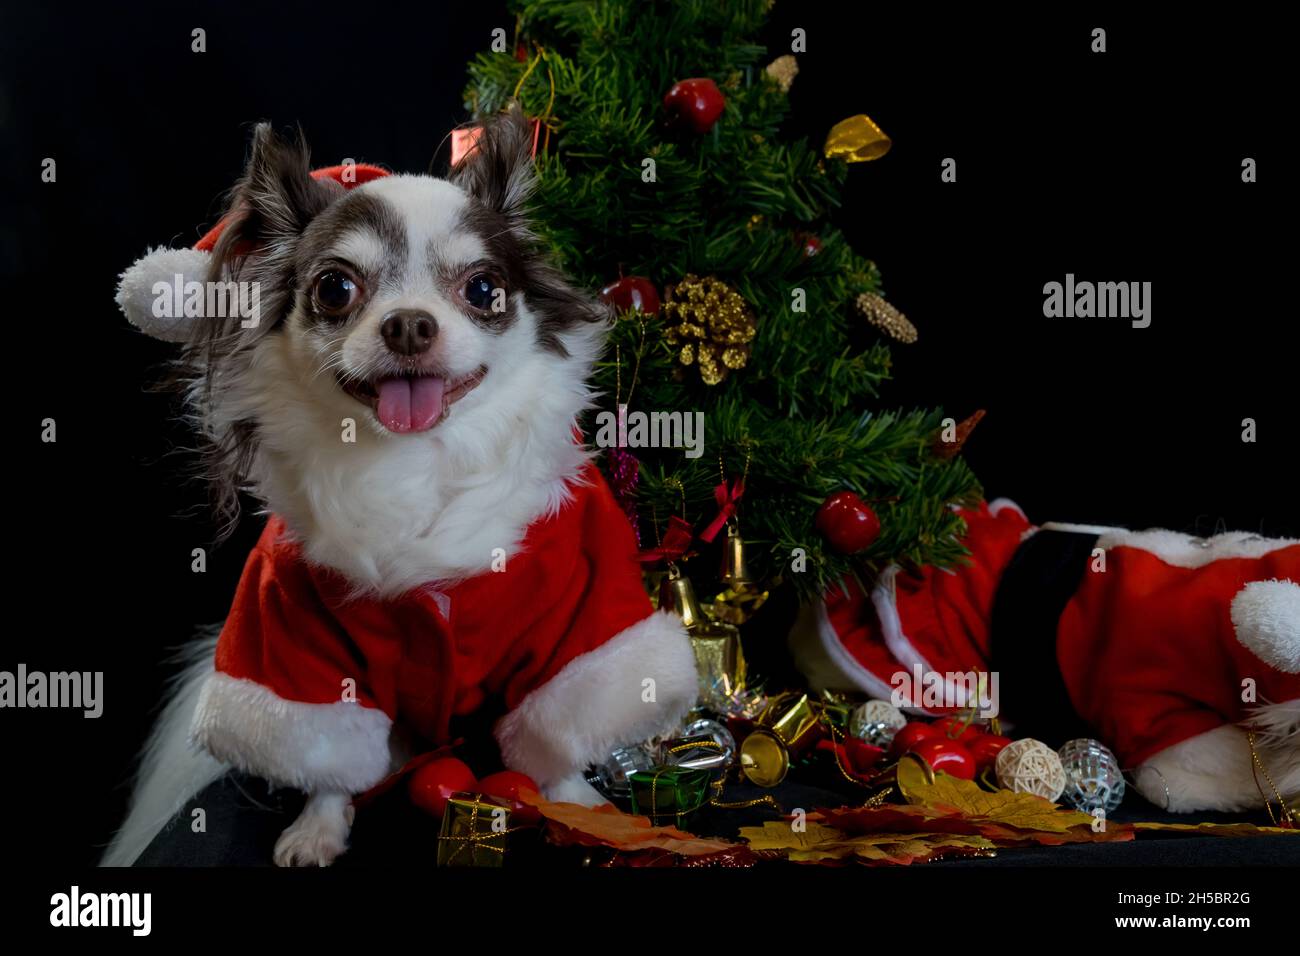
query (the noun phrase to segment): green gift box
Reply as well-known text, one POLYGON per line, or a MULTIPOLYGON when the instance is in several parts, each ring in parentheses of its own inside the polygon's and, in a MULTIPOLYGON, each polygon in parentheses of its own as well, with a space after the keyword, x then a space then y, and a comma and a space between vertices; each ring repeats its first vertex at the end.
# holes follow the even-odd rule
POLYGON ((711 778, 709 770, 672 766, 660 766, 650 770, 633 772, 629 777, 633 813, 650 817, 654 825, 682 825, 705 801, 711 778))
POLYGON ((451 867, 501 867, 504 863, 507 836, 510 828, 510 809, 476 794, 458 793, 449 798, 442 822, 438 842, 437 865, 451 867))

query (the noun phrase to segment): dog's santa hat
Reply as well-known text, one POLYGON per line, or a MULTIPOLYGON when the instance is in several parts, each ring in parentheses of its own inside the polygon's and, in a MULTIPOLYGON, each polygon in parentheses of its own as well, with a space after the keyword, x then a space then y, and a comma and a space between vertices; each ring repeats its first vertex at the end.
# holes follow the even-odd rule
MULTIPOLYGON (((148 251, 121 274, 115 299, 127 319, 142 332, 160 340, 177 343, 189 342, 192 320, 186 316, 157 315, 154 306, 165 290, 195 282, 202 283, 210 278, 211 254, 228 220, 224 218, 202 236, 192 248, 159 247, 148 251)), ((315 180, 333 180, 346 190, 389 175, 385 169, 367 164, 351 163, 318 169, 310 173, 315 180)))

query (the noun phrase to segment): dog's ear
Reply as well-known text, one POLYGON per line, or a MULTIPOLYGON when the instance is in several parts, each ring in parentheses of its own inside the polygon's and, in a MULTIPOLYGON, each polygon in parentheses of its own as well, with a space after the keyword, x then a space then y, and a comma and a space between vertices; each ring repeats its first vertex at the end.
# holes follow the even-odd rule
POLYGON ((489 207, 517 224, 522 223, 525 204, 535 184, 533 154, 534 131, 532 124, 523 114, 517 103, 512 103, 507 110, 484 123, 474 145, 451 170, 448 179, 489 207))
POLYGON ((243 176, 233 189, 229 209, 221 235, 214 249, 213 272, 218 273, 224 268, 232 271, 246 258, 290 258, 284 254, 286 241, 297 238, 314 218, 344 192, 343 187, 332 180, 315 180, 310 173, 310 153, 300 129, 289 138, 278 135, 269 123, 262 122, 254 128, 249 159, 243 176))
POLYGON ((244 174, 232 191, 222 230, 212 252, 208 278, 212 282, 236 280, 257 282, 261 290, 259 316, 249 335, 249 326, 230 323, 208 323, 208 338, 224 339, 232 336, 248 344, 278 325, 292 302, 294 284, 293 255, 296 240, 315 217, 346 191, 334 180, 318 180, 311 177, 309 151, 300 129, 290 138, 279 136, 269 123, 260 123, 254 129, 249 160, 244 174))

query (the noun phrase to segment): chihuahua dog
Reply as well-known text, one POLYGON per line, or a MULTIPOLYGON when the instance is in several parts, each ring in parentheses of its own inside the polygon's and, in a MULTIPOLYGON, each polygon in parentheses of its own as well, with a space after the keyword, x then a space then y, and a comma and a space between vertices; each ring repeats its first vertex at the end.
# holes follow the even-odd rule
POLYGON ((482 127, 474 149, 443 179, 354 165, 311 172, 306 145, 257 126, 248 165, 221 223, 192 250, 154 249, 123 274, 117 300, 129 318, 146 332, 181 343, 187 398, 220 514, 234 521, 242 492, 253 496, 269 516, 218 638, 194 644, 192 660, 150 741, 128 819, 105 858, 108 865, 128 865, 187 800, 231 766, 308 794, 304 811, 269 851, 279 865, 327 865, 346 849, 352 800, 401 765, 398 740, 429 747, 448 743, 452 719, 491 709, 504 766, 529 775, 548 799, 600 803, 583 770, 615 748, 671 731, 694 702, 698 689, 694 658, 680 620, 653 610, 641 584, 632 531, 578 437, 576 418, 593 400, 586 384, 607 328, 607 309, 576 288, 550 263, 530 227, 525 207, 534 181, 531 129, 515 107, 482 127), (180 283, 254 283, 257 314, 160 320, 158 304, 180 283))

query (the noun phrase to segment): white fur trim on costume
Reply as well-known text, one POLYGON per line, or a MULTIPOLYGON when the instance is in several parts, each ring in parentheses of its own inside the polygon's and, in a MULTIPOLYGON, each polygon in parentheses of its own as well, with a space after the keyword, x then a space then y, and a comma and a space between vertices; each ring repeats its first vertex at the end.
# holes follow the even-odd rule
MULTIPOLYGON (((1244 730, 1232 723, 1182 741, 1156 754, 1140 765, 1133 775, 1137 789, 1150 801, 1173 812, 1208 810, 1234 812, 1258 808, 1263 805, 1263 797, 1254 777, 1250 747, 1244 730)), ((1284 796, 1290 798, 1300 791, 1300 749, 1293 740, 1266 743, 1262 739, 1256 743, 1260 759, 1284 796)))
POLYGON ((699 687, 694 655, 680 619, 666 612, 657 612, 620 633, 605 644, 570 661, 552 680, 534 691, 498 722, 495 732, 506 767, 533 777, 548 798, 571 791, 567 783, 590 765, 606 758, 616 748, 638 743, 675 729, 697 698, 699 687), (653 679, 653 695, 648 694, 647 679, 653 679))
POLYGON ((390 769, 389 732, 392 723, 383 711, 352 702, 313 704, 288 701, 253 681, 214 672, 202 688, 191 729, 191 739, 218 759, 278 785, 288 786, 311 793, 319 791, 363 792, 384 777, 390 769))
MULTIPOLYGON (((939 673, 915 647, 905 633, 897 608, 894 590, 894 580, 900 569, 894 564, 881 571, 871 595, 881 627, 881 635, 887 647, 904 670, 914 673, 919 669, 924 674, 939 673)), ((943 677, 947 693, 946 699, 954 702, 955 707, 969 706, 975 702, 966 699, 966 687, 945 675, 943 677)), ((931 713, 918 707, 902 707, 906 712, 925 714, 931 713)))
POLYGON ((990 513, 996 516, 1003 510, 1009 509, 1017 513, 1022 517, 1028 520, 1022 508, 1014 500, 1004 497, 999 497, 989 502, 988 506, 990 513))
MULTIPOLYGON (((210 260, 207 252, 189 248, 177 249, 161 247, 150 250, 121 274, 115 299, 129 321, 144 333, 165 341, 180 343, 188 341, 193 320, 184 316, 158 316, 154 305, 159 299, 159 292, 155 291, 156 283, 165 283, 170 291, 180 275, 182 284, 192 281, 203 282, 206 278, 210 260)), ((167 291, 168 303, 172 294, 167 291)))
MULTIPOLYGON (((801 672, 813 690, 858 690, 875 699, 891 700, 893 686, 863 666, 845 648, 830 621, 825 602, 817 600, 803 604, 788 638, 788 644, 801 672)), ((929 716, 935 715, 926 709, 907 707, 905 712, 929 716)))
POLYGON ((1273 539, 1247 532, 1228 532, 1208 538, 1198 538, 1181 533, 1162 529, 1135 531, 1113 527, 1056 522, 1042 524, 1043 530, 1068 531, 1100 535, 1097 546, 1107 550, 1118 547, 1126 547, 1147 551, 1168 564, 1189 569, 1199 568, 1219 560, 1231 558, 1257 558, 1274 551, 1300 543, 1297 539, 1273 539))
POLYGON ((1283 702, 1261 704, 1251 709, 1249 718, 1242 723, 1245 727, 1256 732, 1258 741, 1265 747, 1290 747, 1296 749, 1296 757, 1300 761, 1300 698, 1283 702))
POLYGON ((1300 673, 1300 584, 1284 579, 1249 582, 1231 601, 1231 617, 1238 640, 1259 659, 1277 669, 1289 673, 1300 673))
POLYGON ((1112 526, 1106 526, 1064 522, 1047 522, 1040 526, 1042 530, 1047 530, 1101 535, 1115 533, 1129 533, 1124 529, 1116 528, 1112 526))

